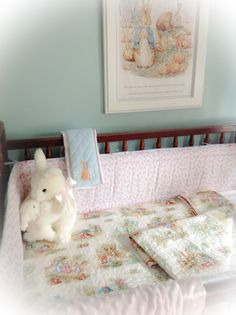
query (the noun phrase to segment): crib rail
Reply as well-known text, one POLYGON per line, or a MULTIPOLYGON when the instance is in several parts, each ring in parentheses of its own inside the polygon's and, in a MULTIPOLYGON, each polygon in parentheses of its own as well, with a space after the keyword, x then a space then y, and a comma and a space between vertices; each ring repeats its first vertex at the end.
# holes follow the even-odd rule
POLYGON ((9 171, 8 167, 9 166, 5 165, 5 161, 7 161, 7 157, 6 140, 4 125, 1 121, 0 123, 0 240, 1 238, 2 230, 3 226, 4 214, 5 198, 7 186, 9 171))
MULTIPOLYGON (((225 140, 225 133, 232 133, 233 135, 231 142, 236 142, 235 134, 236 132, 236 127, 235 123, 230 125, 215 126, 195 128, 178 129, 156 130, 146 131, 126 132, 116 133, 98 134, 97 139, 99 143, 104 143, 104 153, 108 154, 111 152, 110 143, 113 142, 122 142, 121 151, 128 151, 129 147, 128 142, 134 140, 139 141, 139 150, 145 150, 145 140, 150 139, 155 139, 155 147, 159 149, 162 147, 162 139, 167 138, 173 138, 172 147, 179 147, 179 137, 188 137, 187 146, 194 146, 195 142, 195 136, 203 135, 203 140, 201 144, 210 144, 212 134, 219 134, 218 143, 224 144, 225 140)), ((52 136, 54 137, 32 138, 28 139, 10 140, 7 141, 7 146, 8 150, 13 150, 24 149, 24 159, 28 160, 32 158, 32 154, 31 149, 34 149, 38 147, 45 148, 45 152, 48 159, 56 156, 53 152, 53 148, 58 147, 60 148, 60 152, 59 156, 63 156, 64 152, 63 147, 63 141, 62 136, 52 136)))

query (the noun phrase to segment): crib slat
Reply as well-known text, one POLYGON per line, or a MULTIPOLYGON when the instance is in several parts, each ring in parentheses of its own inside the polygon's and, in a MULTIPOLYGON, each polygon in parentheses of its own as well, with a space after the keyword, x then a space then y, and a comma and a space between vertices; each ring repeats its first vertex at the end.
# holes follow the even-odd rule
POLYGON ((194 146, 194 135, 190 135, 189 144, 189 146, 194 146))
POLYGON ((4 161, 3 151, 4 153, 3 148, 3 146, 1 142, 0 143, 0 179, 2 175, 3 176, 4 165, 5 159, 4 161))
POLYGON ((140 150, 144 150, 145 148, 145 143, 144 139, 140 139, 140 150))
POLYGON ((209 133, 206 133, 204 142, 205 144, 209 144, 210 142, 210 138, 209 133))
POLYGON ((178 147, 178 137, 175 136, 173 142, 173 147, 178 147))
POLYGON ((24 159, 26 160, 30 160, 31 158, 31 154, 30 149, 26 148, 24 150, 24 159))
POLYGON ((224 144, 225 140, 224 133, 223 131, 220 136, 220 144, 224 144))
POLYGON ((159 149, 161 148, 161 138, 157 138, 156 143, 156 148, 159 149))
POLYGON ((105 142, 105 153, 108 154, 110 153, 110 143, 109 142, 105 142))
POLYGON ((123 152, 128 150, 128 141, 126 140, 124 140, 122 146, 122 150, 123 152))
POLYGON ((52 153, 51 148, 49 145, 46 149, 46 157, 48 158, 52 158, 52 153))
POLYGON ((65 155, 65 148, 64 147, 60 147, 59 154, 60 157, 64 157, 65 155))

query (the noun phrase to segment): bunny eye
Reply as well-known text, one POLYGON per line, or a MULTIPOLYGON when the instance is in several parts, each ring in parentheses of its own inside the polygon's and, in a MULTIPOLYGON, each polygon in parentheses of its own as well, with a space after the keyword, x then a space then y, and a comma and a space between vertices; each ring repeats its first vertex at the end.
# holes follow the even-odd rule
POLYGON ((45 192, 43 193, 47 192, 47 189, 43 189, 42 192, 45 192))

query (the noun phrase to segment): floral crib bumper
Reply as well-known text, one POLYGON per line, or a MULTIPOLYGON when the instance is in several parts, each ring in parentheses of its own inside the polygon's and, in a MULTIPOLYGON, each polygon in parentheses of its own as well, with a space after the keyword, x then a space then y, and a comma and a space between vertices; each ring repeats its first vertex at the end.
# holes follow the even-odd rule
MULTIPOLYGON (((164 265, 160 259, 156 260, 151 250, 142 242, 142 236, 147 232, 154 231, 153 227, 161 224, 160 228, 167 228, 167 223, 173 230, 176 223, 181 222, 185 228, 185 220, 201 219, 200 216, 194 217, 192 206, 178 197, 163 201, 158 201, 100 212, 91 212, 79 214, 70 246, 65 246, 44 241, 24 244, 24 279, 26 300, 41 303, 42 299, 47 300, 73 301, 88 296, 105 294, 124 289, 132 288, 142 285, 156 284, 176 277, 175 273, 164 265), (128 232, 132 228, 135 235, 134 239, 137 243, 130 241, 128 232)), ((230 250, 231 206, 226 199, 213 192, 206 192, 196 197, 205 199, 199 202, 206 204, 205 210, 221 205, 219 210, 206 211, 206 219, 202 220, 208 224, 216 219, 219 221, 223 219, 221 227, 227 226, 226 236, 222 238, 222 252, 220 257, 229 257, 230 250)), ((176 257, 168 256, 170 266, 178 264, 176 257)), ((213 224, 212 233, 212 238, 219 233, 223 234, 222 229, 214 230, 213 224)), ((195 235, 199 235, 199 242, 202 231, 196 230, 197 226, 201 226, 198 221, 195 225, 195 235)), ((168 230, 166 241, 168 244, 171 235, 168 230)), ((161 231, 160 237, 166 237, 165 232, 161 231)), ((178 277, 186 276, 183 272, 178 273, 178 277)), ((145 236, 143 240, 152 239, 145 236)), ((193 228, 194 222, 188 225, 193 228)), ((185 264, 189 269, 190 263, 185 264)), ((162 246, 167 246, 164 241, 162 246)), ((192 259, 198 258, 194 255, 192 259)), ((189 261, 187 256, 186 261, 189 261)))
POLYGON ((233 210, 233 206, 221 195, 213 191, 207 191, 198 193, 191 198, 179 196, 178 198, 183 200, 192 207, 193 212, 193 216, 162 223, 157 221, 154 223, 147 218, 142 220, 128 219, 127 224, 128 232, 136 245, 143 256, 146 255, 146 260, 153 265, 158 264, 168 275, 174 279, 180 279, 190 277, 203 277, 212 274, 227 271, 229 267, 232 250, 233 210))

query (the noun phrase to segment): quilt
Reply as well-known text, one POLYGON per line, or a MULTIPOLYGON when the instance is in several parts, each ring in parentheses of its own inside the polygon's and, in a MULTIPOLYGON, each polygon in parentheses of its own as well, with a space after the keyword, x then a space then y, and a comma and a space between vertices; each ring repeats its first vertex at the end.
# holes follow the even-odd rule
POLYGON ((160 266, 174 279, 181 279, 191 277, 196 277, 207 276, 211 274, 226 271, 229 266, 232 249, 233 211, 233 206, 221 195, 213 191, 198 192, 193 198, 189 198, 180 196, 180 198, 187 202, 192 207, 195 214, 194 216, 163 223, 156 221, 150 228, 150 221, 148 224, 147 219, 143 220, 141 225, 139 221, 132 219, 127 224, 128 232, 139 248, 144 251, 146 255, 150 256, 152 264, 156 263, 160 266))
MULTIPOLYGON (((165 201, 158 201, 113 209, 105 211, 81 213, 78 217, 70 246, 65 246, 44 241, 24 244, 24 272, 26 299, 35 303, 39 303, 43 300, 53 300, 71 302, 83 297, 108 294, 117 291, 136 287, 140 285, 154 285, 175 278, 175 274, 168 268, 157 260, 143 244, 140 240, 142 234, 138 231, 152 231, 157 226, 164 229, 168 226, 174 227, 175 222, 181 222, 187 231, 188 228, 184 220, 192 220, 201 216, 195 217, 192 207, 180 198, 176 197, 165 201), (137 242, 130 241, 129 235, 130 231, 130 225, 135 235, 134 240, 137 242)), ((231 206, 226 199, 217 194, 218 198, 217 205, 221 202, 228 212, 218 213, 219 209, 211 212, 208 217, 210 222, 217 215, 219 222, 222 218, 229 223, 228 229, 230 234, 231 206)), ((204 192, 201 196, 209 201, 209 207, 213 206, 212 202, 216 197, 216 193, 204 192)), ((160 237, 163 239, 164 248, 168 242, 168 237, 162 233, 166 233, 161 230, 160 237)), ((222 257, 230 252, 230 248, 222 248, 222 257)), ((222 246, 228 243, 228 239, 222 238, 222 246)), ((188 268, 191 264, 191 259, 186 258, 188 268)), ((170 265, 177 260, 171 261, 172 257, 168 257, 170 265)), ((179 278, 184 274, 178 273, 179 278)), ((217 230, 214 235, 221 232, 217 230)), ((196 230, 195 236, 200 231, 196 230)))
MULTIPOLYGON (((127 208, 117 208, 107 211, 91 212, 79 214, 70 245, 71 246, 63 246, 59 244, 43 241, 24 244, 24 275, 25 297, 29 302, 40 303, 42 299, 48 301, 57 300, 69 302, 75 301, 80 297, 109 294, 109 293, 130 288, 134 288, 140 285, 156 284, 168 280, 170 277, 157 265, 153 268, 149 268, 138 254, 129 239, 125 225, 125 221, 127 208)), ((142 211, 140 205, 130 207, 130 211, 135 212, 136 210, 144 216, 151 211, 155 211, 155 203, 142 204, 142 211)))

